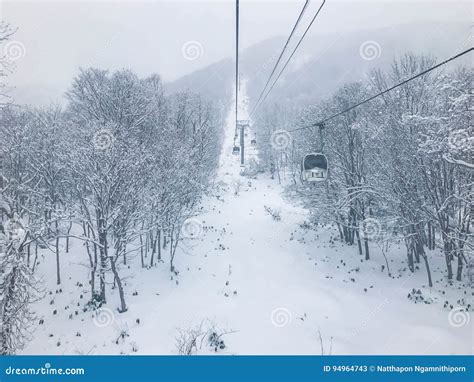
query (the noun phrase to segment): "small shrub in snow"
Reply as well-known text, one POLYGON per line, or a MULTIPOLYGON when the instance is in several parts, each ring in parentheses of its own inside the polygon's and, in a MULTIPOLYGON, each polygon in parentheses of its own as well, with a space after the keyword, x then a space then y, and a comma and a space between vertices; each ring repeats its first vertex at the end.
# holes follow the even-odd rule
POLYGON ((329 348, 327 349, 325 349, 323 337, 321 332, 318 328, 318 336, 320 345, 321 353, 322 356, 327 355, 332 355, 333 339, 333 338, 331 335, 329 342, 329 348))
POLYGON ((198 340, 202 335, 201 326, 196 328, 186 330, 178 329, 178 333, 175 344, 179 355, 191 355, 197 352, 198 348, 198 340))
POLYGON ((211 331, 208 338, 208 343, 211 348, 216 352, 225 348, 226 346, 224 342, 221 338, 221 335, 217 334, 217 332, 213 331, 211 331))
POLYGON ((179 355, 189 355, 196 354, 199 350, 203 349, 203 345, 207 345, 212 351, 217 352, 226 348, 223 336, 234 332, 219 329, 214 323, 208 320, 203 320, 200 325, 193 328, 184 330, 182 329, 178 329, 178 334, 176 338, 176 345, 179 355))
POLYGON ((280 211, 276 209, 272 209, 272 208, 268 206, 264 206, 265 211, 273 218, 273 220, 277 221, 281 221, 281 216, 280 211))
POLYGON ((243 182, 241 180, 237 179, 232 182, 232 185, 234 189, 234 195, 238 196, 237 195, 239 194, 241 187, 243 184, 243 182))
POLYGON ((103 302, 99 293, 94 293, 94 294, 91 299, 91 300, 86 303, 83 309, 84 312, 89 311, 94 311, 102 307, 103 302))
POLYGON ((415 303, 420 303, 429 304, 433 303, 433 299, 431 297, 427 297, 423 296, 422 292, 419 288, 418 290, 412 289, 412 291, 407 295, 408 299, 409 299, 415 303))
POLYGON ((299 225, 300 228, 306 230, 310 230, 312 228, 310 223, 305 220, 304 222, 299 225))
POLYGON ((115 344, 123 343, 127 337, 129 337, 128 329, 124 328, 119 331, 119 334, 115 341, 115 344))

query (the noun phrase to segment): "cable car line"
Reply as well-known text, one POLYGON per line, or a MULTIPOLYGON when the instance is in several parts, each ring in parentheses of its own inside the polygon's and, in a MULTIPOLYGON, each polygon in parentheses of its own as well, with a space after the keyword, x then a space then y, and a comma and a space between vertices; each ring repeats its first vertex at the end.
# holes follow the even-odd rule
POLYGON ((325 128, 324 124, 333 119, 364 104, 369 102, 376 98, 393 90, 407 83, 432 71, 462 56, 474 50, 474 47, 471 48, 459 53, 452 57, 441 62, 436 65, 421 72, 399 83, 372 96, 330 116, 320 121, 314 123, 310 125, 300 127, 296 129, 290 130, 287 132, 292 132, 310 128, 318 126, 322 129, 325 128))
POLYGON ((323 1, 309 24, 289 57, 285 63, 285 64, 279 73, 276 79, 266 94, 261 102, 255 106, 250 116, 252 116, 261 104, 263 104, 270 93, 278 81, 294 55, 305 37, 307 33, 313 24, 327 0, 323 0, 323 1))
POLYGON ((280 62, 288 46, 290 41, 293 36, 300 21, 305 12, 310 0, 305 0, 305 2, 296 21, 286 42, 273 68, 261 93, 260 94, 258 99, 253 109, 250 114, 251 116, 261 100, 280 62))
POLYGON ((238 110, 238 92, 239 88, 238 84, 239 80, 239 0, 236 0, 236 63, 235 84, 236 88, 235 115, 235 123, 236 121, 235 127, 237 133, 238 110))
POLYGON ((236 55, 235 78, 235 128, 233 144, 232 153, 234 155, 241 155, 241 162, 243 165, 244 159, 243 142, 243 136, 241 136, 241 140, 240 145, 241 143, 242 148, 236 144, 236 140, 238 137, 238 102, 239 96, 238 98, 239 86, 239 0, 236 0, 236 9, 235 7, 236 15, 236 55))

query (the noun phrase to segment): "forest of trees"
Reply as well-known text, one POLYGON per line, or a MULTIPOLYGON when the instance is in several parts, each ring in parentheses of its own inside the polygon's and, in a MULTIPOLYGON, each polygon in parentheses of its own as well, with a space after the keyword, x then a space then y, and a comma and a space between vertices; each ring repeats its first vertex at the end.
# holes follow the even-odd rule
POLYGON ((426 269, 429 287, 433 285, 430 269, 430 250, 441 249, 445 258, 447 279, 461 280, 467 275, 466 266, 471 267, 474 245, 472 229, 472 205, 474 198, 473 180, 474 128, 472 124, 472 87, 473 71, 462 66, 450 71, 430 73, 328 122, 322 130, 322 140, 318 127, 291 131, 301 126, 306 126, 323 119, 434 65, 436 60, 432 57, 407 54, 394 60, 390 68, 372 71, 367 82, 345 83, 331 98, 303 110, 293 103, 269 105, 261 113, 255 124, 259 137, 258 141, 262 163, 278 177, 289 177, 295 191, 314 217, 314 223, 336 225, 342 242, 356 246, 358 253, 366 259, 370 258, 369 240, 378 243, 383 254, 385 248, 400 237, 405 241, 408 268, 414 273, 418 262, 426 269), (327 182, 307 185, 299 181, 302 158, 306 153, 322 151, 328 157, 329 175, 327 182))
POLYGON ((200 199, 208 187, 216 170, 222 141, 222 111, 195 94, 187 93, 165 95, 160 77, 156 75, 140 78, 128 69, 114 72, 90 68, 79 72, 66 95, 67 105, 39 109, 6 102, 0 110, 1 180, 0 328, 0 354, 11 354, 20 348, 27 337, 32 315, 30 302, 42 297, 43 292, 35 276, 39 250, 47 250, 56 260, 56 284, 62 283, 62 257, 69 251, 71 238, 83 244, 84 263, 88 265, 90 294, 88 305, 92 310, 107 302, 108 288, 117 288, 120 298, 119 312, 127 311, 127 304, 120 269, 129 264, 131 257, 138 257, 141 267, 152 267, 159 262, 168 262, 170 271, 175 273, 174 262, 177 247, 182 235, 192 235, 196 230, 192 216, 196 213, 200 199))
MULTIPOLYGON (((117 312, 122 313, 128 310, 123 271, 136 258, 135 267, 150 268, 165 262, 171 273, 177 274, 174 261, 182 236, 192 237, 203 228, 192 218, 199 212, 200 202, 216 176, 223 139, 223 109, 190 92, 166 94, 161 78, 157 74, 142 78, 129 70, 114 71, 89 68, 80 70, 67 91, 64 104, 40 108, 16 104, 9 98, 7 85, 0 81, 0 354, 14 354, 25 344, 33 318, 32 303, 45 295, 35 273, 43 250, 55 258, 55 284, 62 285, 64 258, 71 248, 71 240, 80 247, 87 270, 89 295, 84 308, 94 310, 106 303, 113 288, 120 297, 117 312)), ((447 280, 464 280, 474 249, 472 227, 474 130, 471 119, 473 71, 463 67, 443 72, 433 72, 326 123, 321 133, 318 128, 290 131, 324 118, 433 65, 436 61, 432 57, 407 54, 393 61, 390 68, 372 71, 367 82, 345 83, 331 98, 304 108, 290 102, 267 105, 254 122, 261 165, 280 180, 285 177, 291 181, 291 190, 312 213, 314 230, 323 225, 337 226, 341 242, 354 246, 354 252, 368 260, 372 256, 370 243, 376 243, 383 255, 391 243, 401 239, 405 243, 408 268, 413 273, 423 264, 431 288, 430 258, 436 250, 441 250, 445 259, 447 280), (307 184, 300 181, 301 162, 305 153, 324 152, 329 160, 329 176, 326 182, 307 184)), ((0 23, 0 45, 15 32, 8 24, 0 23)), ((0 58, 0 77, 7 77, 13 68, 12 64, 0 58)), ((387 260, 386 267, 390 276, 390 265, 387 260)))

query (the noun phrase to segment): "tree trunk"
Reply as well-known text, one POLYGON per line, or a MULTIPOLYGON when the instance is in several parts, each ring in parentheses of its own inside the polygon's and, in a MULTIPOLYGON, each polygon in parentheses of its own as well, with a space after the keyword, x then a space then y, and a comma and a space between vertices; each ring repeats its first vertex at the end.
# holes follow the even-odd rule
POLYGON ((56 257, 56 271, 57 281, 57 285, 60 285, 61 283, 60 270, 60 263, 59 244, 59 237, 58 222, 57 219, 55 223, 56 233, 55 247, 56 257))
POLYGON ((431 246, 432 250, 434 250, 436 246, 435 247, 436 241, 436 232, 435 225, 433 222, 431 225, 431 246))
POLYGON ((450 243, 446 240, 444 244, 444 247, 445 259, 448 275, 448 280, 451 280, 453 277, 453 273, 451 259, 452 261, 451 247, 450 243))
POLYGON ((429 287, 433 287, 433 286, 430 269, 427 255, 425 254, 422 255, 422 256, 424 260, 425 265, 427 273, 429 285, 429 287))
POLYGON ((415 257, 415 261, 416 263, 420 263, 420 254, 422 253, 423 249, 423 245, 420 237, 418 236, 416 240, 414 251, 415 257))
POLYGON ((151 244, 151 248, 152 252, 150 260, 150 267, 153 267, 154 265, 154 259, 156 251, 156 238, 153 237, 153 233, 152 232, 150 236, 151 244))
POLYGON ((158 244, 157 249, 158 247, 158 261, 161 261, 161 231, 162 230, 158 229, 157 236, 158 244))
POLYGON ((30 261, 31 251, 31 247, 30 249, 31 245, 29 243, 27 246, 27 265, 29 269, 30 265, 30 261))
POLYGON ((145 247, 145 252, 144 257, 147 258, 148 256, 149 236, 147 232, 145 235, 145 244, 144 249, 145 247))
POLYGON ((356 230, 356 237, 358 246, 359 254, 360 255, 362 256, 363 255, 361 239, 360 238, 360 234, 359 230, 356 230))
MULTIPOLYGON (((91 298, 91 302, 95 296, 95 279, 97 264, 97 246, 95 242, 93 245, 94 255, 91 255, 90 244, 87 240, 85 244, 90 263, 90 282, 91 298)), ((92 231, 88 225, 86 230, 86 224, 87 223, 83 222, 83 229, 84 235, 89 239, 92 231)))
POLYGON ((435 235, 436 237, 435 232, 436 232, 435 227, 436 226, 432 225, 432 231, 431 238, 432 238, 431 249, 433 250, 436 248, 435 235))
POLYGON ((341 226, 339 222, 335 223, 337 224, 337 226, 339 233, 341 241, 344 239, 343 230, 342 232, 341 226))
POLYGON ((103 218, 99 218, 99 242, 100 246, 99 250, 100 256, 100 270, 99 274, 100 284, 100 298, 103 303, 107 302, 106 301, 106 295, 105 286, 106 288, 105 279, 105 274, 107 263, 107 234, 105 228, 105 222, 103 218))
POLYGON ((414 251, 415 262, 418 263, 420 263, 419 246, 420 245, 416 245, 414 251))
POLYGON ((432 232, 431 221, 428 221, 427 229, 428 237, 428 249, 432 250, 432 232))
POLYGON ((369 243, 368 245, 369 241, 368 238, 364 238, 365 255, 365 260, 369 260, 370 259, 369 250, 369 243))
POLYGON ((36 263, 37 263, 38 253, 38 243, 36 240, 35 245, 35 257, 33 262, 32 271, 33 272, 35 271, 36 263))
POLYGON ((114 275, 114 280, 117 284, 119 292, 121 306, 118 313, 122 313, 127 311, 123 287, 122 283, 117 271, 116 267, 115 262, 112 257, 109 257, 112 271, 114 275))
POLYGON ((462 259, 463 259, 462 253, 459 249, 458 251, 457 260, 458 258, 457 267, 457 271, 456 280, 461 282, 462 278, 463 263, 462 259))
POLYGON ((411 238, 409 238, 407 239, 406 240, 407 254, 408 266, 411 272, 414 272, 414 264, 413 251, 413 247, 411 242, 411 238))
POLYGON ((140 251, 141 267, 143 268, 145 267, 144 260, 144 253, 143 242, 143 238, 142 234, 139 235, 140 245, 140 251))
POLYGON ((173 239, 171 235, 170 240, 170 271, 173 272, 174 272, 174 258, 173 243, 173 239))
POLYGON ((67 232, 66 241, 66 250, 65 248, 66 253, 69 253, 69 249, 70 237, 69 237, 71 229, 72 229, 72 222, 70 222, 67 232))

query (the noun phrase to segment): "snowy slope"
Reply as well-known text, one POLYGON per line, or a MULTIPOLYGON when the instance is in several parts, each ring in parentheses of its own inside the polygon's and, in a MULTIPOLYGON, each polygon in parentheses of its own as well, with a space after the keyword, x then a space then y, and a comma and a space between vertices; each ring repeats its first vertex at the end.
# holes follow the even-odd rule
MULTIPOLYGON (((217 354, 321 354, 321 343, 325 354, 446 354, 472 353, 472 317, 463 312, 453 320, 453 314, 442 306, 446 299, 455 306, 460 298, 468 299, 456 284, 448 287, 440 270, 442 258, 433 259, 435 287, 430 290, 421 286, 426 284, 424 272, 412 274, 405 269, 403 249, 394 247, 388 255, 395 280, 380 270, 385 261, 374 246, 374 260, 362 261, 355 253, 355 249, 330 240, 336 233, 328 227, 317 234, 300 226, 308 217, 306 211, 284 196, 283 188, 266 174, 259 174, 255 180, 242 176, 239 158, 231 154, 234 131, 234 112, 230 110, 220 168, 214 191, 203 204, 203 213, 195 219, 202 223, 203 233, 199 239, 185 239, 176 257, 176 265, 180 275, 170 275, 168 263, 160 263, 152 269, 140 269, 139 258, 134 259, 128 269, 123 269, 129 310, 122 314, 117 313, 118 295, 117 291, 95 318, 91 312, 83 312, 82 308, 88 297, 86 255, 81 243, 74 240, 72 253, 62 255, 64 285, 57 287, 54 283, 54 254, 46 252, 38 269, 50 294, 35 305, 38 317, 44 319, 44 325, 34 323, 31 341, 24 350, 24 354, 177 354, 175 343, 178 329, 189 329, 211 320, 218 328, 231 332, 223 337, 227 346, 217 354), (412 288, 421 289, 424 296, 433 298, 434 304, 416 304, 406 298, 412 288), (281 220, 277 221, 265 211, 265 206, 280 212, 281 220), (240 182, 239 193, 234 191, 240 182), (440 289, 448 289, 444 296, 440 289)), ((248 100, 241 101, 240 118, 246 119, 248 100)), ((248 145, 247 160, 257 155, 248 145)), ((210 352, 204 346, 200 353, 210 352)), ((242 83, 242 94, 246 85, 242 83)))

